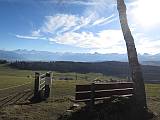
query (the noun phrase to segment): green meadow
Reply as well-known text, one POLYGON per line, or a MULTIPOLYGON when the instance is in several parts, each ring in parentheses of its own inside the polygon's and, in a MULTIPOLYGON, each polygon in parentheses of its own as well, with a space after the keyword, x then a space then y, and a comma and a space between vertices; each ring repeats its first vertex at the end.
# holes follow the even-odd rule
MULTIPOLYGON (((73 73, 62 73, 54 72, 52 73, 53 77, 53 81, 51 93, 51 98, 47 101, 35 104, 25 105, 17 106, 19 105, 5 107, 1 109, 0 114, 0 116, 3 115, 2 120, 12 119, 23 120, 21 119, 30 120, 37 120, 35 119, 42 120, 47 120, 51 119, 56 120, 59 115, 64 113, 73 103, 68 99, 73 98, 74 98, 75 92, 75 88, 76 84, 83 84, 90 83, 95 79, 99 79, 104 81, 117 80, 125 80, 111 76, 104 76, 103 74, 97 73, 89 73, 85 74, 73 73), (59 80, 63 78, 67 78, 69 80, 59 80)), ((30 82, 30 88, 33 88, 34 82, 34 72, 36 71, 24 70, 19 70, 11 68, 6 64, 1 64, 0 67, 0 89, 11 87, 24 84, 30 82)), ((146 84, 145 87, 146 85, 147 102, 150 110, 154 112, 157 116, 160 116, 160 84, 146 84)), ((0 93, 0 98, 2 93, 7 95, 7 90, 3 93, 1 89, 0 93)), ((40 71, 38 72, 44 73, 47 71, 40 71)), ((23 87, 20 89, 22 90, 25 88, 23 87)))

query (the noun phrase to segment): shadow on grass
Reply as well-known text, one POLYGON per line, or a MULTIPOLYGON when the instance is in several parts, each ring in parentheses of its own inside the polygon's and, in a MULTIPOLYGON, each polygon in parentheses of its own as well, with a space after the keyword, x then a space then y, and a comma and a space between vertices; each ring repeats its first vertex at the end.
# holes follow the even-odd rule
POLYGON ((28 99, 28 101, 17 103, 17 105, 27 105, 39 103, 43 101, 46 101, 48 99, 40 96, 36 97, 33 96, 32 98, 28 99))
POLYGON ((125 97, 122 97, 114 96, 109 99, 106 100, 101 103, 95 104, 94 108, 92 109, 88 106, 87 105, 77 110, 74 110, 70 113, 67 112, 62 115, 57 119, 59 120, 148 120, 153 118, 154 116, 154 114, 150 111, 147 109, 143 108, 139 105, 136 102, 134 98, 134 97, 129 98, 125 97))

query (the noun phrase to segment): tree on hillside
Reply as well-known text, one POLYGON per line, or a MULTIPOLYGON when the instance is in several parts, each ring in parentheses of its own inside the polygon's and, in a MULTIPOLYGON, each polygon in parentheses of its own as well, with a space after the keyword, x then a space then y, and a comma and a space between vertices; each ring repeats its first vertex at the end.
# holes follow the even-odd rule
POLYGON ((117 0, 117 7, 119 14, 119 18, 121 26, 122 32, 123 32, 124 40, 125 40, 128 54, 129 65, 131 70, 132 79, 134 83, 135 91, 135 96, 138 103, 144 107, 147 107, 146 100, 145 88, 144 83, 143 76, 142 72, 141 67, 138 60, 137 53, 135 46, 134 39, 129 28, 127 19, 126 10, 126 6, 124 2, 124 0, 117 0))

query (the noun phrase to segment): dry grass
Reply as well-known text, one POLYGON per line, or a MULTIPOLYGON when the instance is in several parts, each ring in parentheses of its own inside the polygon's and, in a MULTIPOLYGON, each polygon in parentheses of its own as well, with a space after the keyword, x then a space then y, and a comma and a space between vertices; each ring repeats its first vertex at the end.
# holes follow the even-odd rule
MULTIPOLYGON (((52 97, 50 100, 35 104, 21 105, 14 105, 5 107, 0 109, 0 120, 55 120, 64 113, 65 113, 67 109, 71 107, 73 104, 69 99, 74 97, 75 91, 75 85, 78 84, 88 83, 89 82, 81 79, 85 76, 82 74, 78 74, 80 79, 76 80, 56 80, 53 82, 52 93, 52 97)), ((33 81, 33 79, 31 79, 31 80, 27 78, 27 75, 33 75, 33 71, 24 71, 13 69, 8 68, 7 66, 2 66, 1 64, 0 69, 0 88, 3 88, 8 87, 12 85, 24 83, 27 81, 33 81)), ((158 116, 155 120, 160 120, 160 84, 147 84, 146 86, 147 100, 148 105, 151 110, 158 116)), ((86 75, 91 76, 90 78, 101 77, 103 77, 103 79, 108 79, 111 77, 104 76, 100 74, 95 74, 91 73, 86 75)), ((61 76, 67 76, 67 73, 54 73, 54 77, 57 79, 61 76)), ((70 77, 75 77, 75 73, 68 73, 70 77)))

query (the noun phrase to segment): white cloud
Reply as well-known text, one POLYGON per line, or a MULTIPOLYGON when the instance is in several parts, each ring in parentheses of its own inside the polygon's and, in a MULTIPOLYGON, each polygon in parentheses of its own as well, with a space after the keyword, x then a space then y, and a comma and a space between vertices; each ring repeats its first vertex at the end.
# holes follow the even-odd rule
POLYGON ((94 0, 87 1, 79 0, 61 0, 61 2, 58 2, 62 4, 62 3, 65 4, 63 3, 68 4, 82 5, 96 5, 100 3, 94 0))
POLYGON ((32 31, 30 35, 16 35, 17 38, 32 39, 44 39, 43 36, 48 37, 46 34, 57 34, 62 33, 69 30, 73 27, 78 26, 76 25, 80 22, 81 23, 80 19, 78 19, 80 18, 74 15, 62 14, 57 14, 54 16, 46 16, 45 18, 45 22, 43 24, 39 29, 32 31))
POLYGON ((95 18, 94 14, 92 14, 87 17, 75 15, 69 14, 57 14, 53 16, 48 16, 44 17, 46 18, 44 23, 42 27, 41 26, 40 31, 37 31, 39 34, 41 30, 42 35, 43 33, 60 34, 61 34, 65 32, 74 32, 83 28, 90 27, 97 25, 107 24, 112 22, 118 18, 115 18, 114 14, 111 15, 111 16, 104 18, 106 17, 96 18, 95 18))
MULTIPOLYGON (((96 52, 103 53, 126 53, 127 51, 125 44, 125 43, 121 30, 103 30, 94 35, 92 32, 79 32, 81 33, 73 32, 67 32, 63 34, 49 39, 51 43, 55 42, 61 44, 69 45, 84 48, 89 48, 92 53, 96 52)), ((153 40, 147 36, 146 36, 142 33, 133 34, 133 38, 134 37, 137 50, 138 53, 147 53, 154 54, 159 53, 160 49, 160 40, 153 40)))
POLYGON ((148 39, 140 41, 144 43, 140 44, 137 44, 137 51, 139 51, 139 53, 145 53, 156 54, 160 52, 160 40, 153 40, 148 39))
POLYGON ((99 2, 95 0, 43 0, 39 2, 47 2, 52 3, 56 4, 54 3, 59 4, 70 4, 79 5, 83 5, 90 6, 99 4, 99 2))
POLYGON ((31 36, 36 37, 37 37, 41 36, 40 32, 41 32, 39 28, 38 30, 32 31, 31 36))
MULTIPOLYGON (((58 15, 50 16, 46 17, 44 24, 38 29, 37 30, 32 32, 31 35, 26 36, 24 35, 16 35, 17 38, 30 39, 39 39, 48 40, 51 44, 55 43, 53 42, 61 44, 74 46, 83 48, 87 48, 91 49, 91 52, 112 53, 126 53, 126 48, 125 44, 121 30, 111 30, 113 29, 107 30, 103 30, 103 29, 95 33, 91 32, 92 31, 88 32, 84 31, 85 32, 81 32, 77 31, 82 28, 94 26, 98 27, 99 25, 108 24, 109 21, 114 21, 115 17, 112 15, 106 18, 102 17, 98 19, 94 20, 92 19, 92 15, 87 17, 81 16, 72 15, 64 14, 56 14, 58 15), (49 33, 51 35, 46 35, 49 33)), ((141 33, 137 33, 135 29, 136 29, 137 25, 136 27, 134 26, 132 30, 132 32, 137 34, 132 34, 135 39, 136 46, 138 53, 150 53, 154 54, 159 52, 160 50, 160 44, 159 40, 156 41, 141 33)))
POLYGON ((44 24, 41 29, 42 29, 42 30, 45 34, 46 32, 50 33, 54 33, 58 30, 60 29, 62 30, 63 28, 63 32, 64 32, 71 29, 72 27, 76 26, 79 21, 81 21, 78 19, 80 18, 74 15, 62 14, 58 14, 54 16, 46 16, 46 20, 44 24))
POLYGON ((46 40, 46 38, 44 37, 33 36, 29 36, 19 35, 14 35, 18 38, 25 39, 30 39, 35 40, 39 39, 46 40))
POLYGON ((134 2, 130 3, 130 7, 129 5, 130 9, 129 11, 130 17, 134 20, 131 22, 133 22, 141 26, 142 27, 148 28, 150 29, 152 27, 157 27, 155 26, 160 25, 160 14, 157 12, 160 11, 160 6, 159 8, 160 2, 160 0, 137 0, 134 2))
POLYGON ((102 25, 110 23, 117 19, 118 18, 113 18, 116 16, 113 14, 110 16, 105 18, 103 17, 99 19, 98 19, 95 21, 94 21, 92 25, 97 25, 104 24, 102 25))
POLYGON ((92 15, 89 15, 91 16, 84 18, 86 17, 80 17, 79 21, 77 25, 77 26, 74 27, 71 31, 73 32, 85 27, 89 27, 90 23, 91 24, 93 17, 92 19, 92 15))
POLYGON ((99 18, 103 16, 107 16, 106 15, 115 13, 115 11, 116 9, 117 11, 116 6, 115 2, 116 4, 115 0, 91 0, 93 1, 97 3, 99 3, 88 7, 84 13, 84 16, 87 16, 93 13, 95 14, 93 15, 97 18, 99 18))
POLYGON ((84 27, 85 27, 89 26, 90 22, 91 24, 92 16, 90 16, 86 17, 86 18, 82 16, 78 16, 70 14, 57 14, 53 16, 47 16, 45 17, 45 21, 42 26, 38 29, 31 32, 31 35, 17 35, 15 36, 19 38, 30 39, 43 39, 42 35, 43 36, 44 36, 48 38, 47 34, 53 35, 57 35, 62 34, 69 31, 76 31, 84 27))
POLYGON ((158 39, 154 39, 149 37, 142 33, 135 33, 137 34, 133 34, 134 38, 135 38, 135 42, 138 54, 139 53, 146 53, 155 54, 159 53, 160 49, 160 39, 156 40, 158 39))
POLYGON ((96 34, 94 34, 91 32, 83 32, 79 33, 75 32, 69 32, 65 33, 62 35, 57 36, 53 38, 50 38, 50 41, 55 42, 61 44, 71 45, 84 48, 97 49, 109 49, 113 47, 115 47, 116 50, 118 45, 123 47, 125 45, 124 42, 121 30, 103 30, 96 34))
MULTIPOLYGON (((154 39, 149 37, 142 33, 135 33, 137 34, 133 34, 134 39, 135 41, 137 52, 142 54, 147 53, 151 54, 155 54, 159 53, 160 49, 160 39, 154 39)), ((114 42, 108 45, 107 44, 106 42, 108 42, 108 41, 104 42, 102 39, 101 43, 102 42, 107 46, 101 47, 100 46, 94 49, 91 49, 90 52, 92 53, 96 52, 101 53, 125 53, 127 52, 127 48, 126 47, 125 42, 122 36, 120 35, 121 33, 119 32, 119 35, 116 33, 118 32, 113 31, 112 30, 113 34, 110 34, 111 42, 112 40, 116 42, 114 42), (114 40, 117 39, 111 36, 115 36, 115 35, 117 36, 117 34, 120 37, 117 37, 119 41, 114 40)))
MULTIPOLYGON (((99 28, 98 30, 94 29, 102 26, 102 25, 106 25, 116 20, 117 20, 118 15, 117 17, 115 11, 115 5, 114 7, 112 6, 116 4, 111 0, 91 0, 91 2, 86 3, 83 1, 75 1, 73 0, 69 1, 65 0, 63 3, 68 2, 68 4, 85 4, 85 5, 93 3, 88 9, 86 9, 85 13, 81 15, 83 16, 72 14, 56 14, 52 16, 46 16, 43 24, 36 30, 31 33, 31 35, 27 36, 20 35, 16 35, 16 37, 20 38, 29 39, 46 39, 51 43, 57 43, 61 44, 74 46, 83 48, 87 48, 91 49, 91 52, 110 53, 126 53, 126 48, 124 39, 121 30, 117 30, 109 29, 107 30, 101 29, 99 28), (91 31, 88 29, 86 32, 84 28, 91 28, 91 31), (110 10, 109 13, 105 10, 110 10), (98 4, 93 4, 96 2, 98 2, 98 4), (112 5, 108 2, 111 1, 112 5), (110 11, 112 11, 111 15, 110 11), (107 17, 104 15, 108 15, 107 17), (112 7, 112 9, 109 8, 112 7), (82 31, 84 32, 79 32, 82 31)), ((134 34, 132 35, 135 39, 136 46, 138 53, 150 53, 154 54, 159 52, 160 50, 160 40, 154 40, 154 38, 151 38, 145 35, 138 31, 139 25, 143 25, 147 26, 147 25, 151 26, 159 24, 160 18, 153 9, 152 10, 148 9, 149 4, 151 0, 146 1, 146 0, 137 0, 136 2, 129 4, 131 5, 131 9, 129 9, 129 23, 132 23, 130 24, 135 26, 131 29, 134 34), (143 1, 143 5, 141 2, 143 1), (144 2, 146 3, 148 4, 144 4, 144 2), (133 20, 132 22, 132 18, 134 18, 133 20)), ((156 8, 159 7, 158 4, 154 7, 156 8)), ((153 1, 158 3, 157 0, 153 0, 153 1)))
POLYGON ((52 36, 55 35, 59 35, 63 34, 67 32, 75 32, 83 28, 87 28, 100 25, 107 24, 114 21, 114 20, 118 18, 114 18, 114 14, 108 17, 102 17, 97 19, 93 18, 95 17, 94 14, 91 14, 91 15, 87 17, 81 16, 70 14, 57 14, 53 16, 46 16, 43 25, 38 29, 31 32, 31 35, 25 36, 26 35, 21 35, 17 36, 20 38, 31 39, 37 39, 43 36, 45 36, 45 38, 48 34, 52 36))

